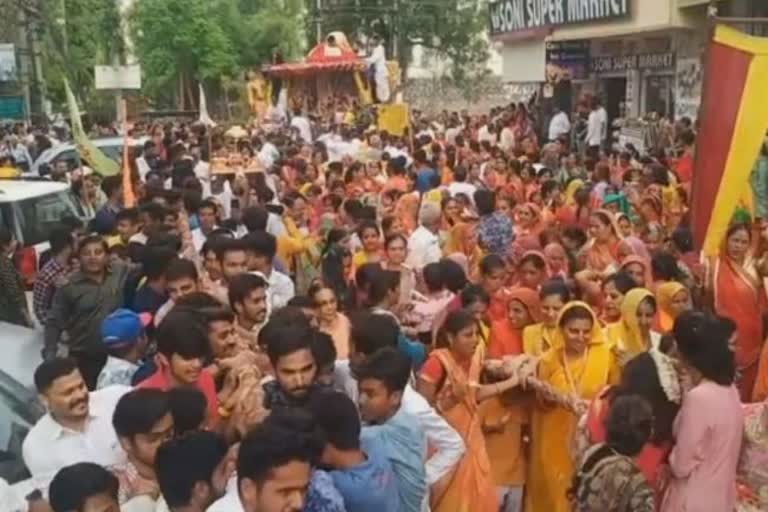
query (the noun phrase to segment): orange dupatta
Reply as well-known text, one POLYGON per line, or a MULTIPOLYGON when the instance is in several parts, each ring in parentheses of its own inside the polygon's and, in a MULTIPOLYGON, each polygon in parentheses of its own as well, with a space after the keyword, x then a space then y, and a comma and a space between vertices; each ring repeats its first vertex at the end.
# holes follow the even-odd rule
POLYGON ((498 501, 491 475, 491 469, 480 424, 476 391, 485 355, 483 344, 479 342, 467 373, 458 363, 448 349, 438 349, 433 352, 443 366, 446 376, 442 389, 437 393, 436 408, 444 418, 461 436, 466 446, 466 450, 454 472, 452 480, 445 492, 432 508, 432 512, 456 512, 497 511, 498 501))

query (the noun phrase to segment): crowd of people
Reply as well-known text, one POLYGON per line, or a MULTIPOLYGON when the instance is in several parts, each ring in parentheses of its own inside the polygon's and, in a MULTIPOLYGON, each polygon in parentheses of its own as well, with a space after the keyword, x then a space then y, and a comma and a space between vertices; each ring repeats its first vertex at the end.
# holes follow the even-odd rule
MULTIPOLYGON (((319 120, 296 109, 289 118, 244 128, 237 141, 197 124, 172 123, 142 127, 150 137, 131 162, 136 206, 125 206, 124 180, 55 163, 51 178, 70 183, 80 218, 65 219, 50 233, 51 255, 34 282, 32 311, 44 330, 43 360, 33 378, 47 411, 23 441, 23 459, 39 491, 9 510, 97 511, 252 512, 588 512, 720 512, 768 510, 768 349, 764 343, 766 244, 768 150, 764 150, 754 172, 754 207, 738 209, 718 257, 701 263, 692 246, 688 198, 693 172, 694 127, 685 118, 675 125, 674 146, 662 153, 610 148, 605 111, 597 100, 581 105, 587 130, 581 151, 572 151, 569 116, 558 110, 544 134, 535 129, 526 105, 507 105, 482 116, 455 112, 413 118, 414 135, 399 138, 369 125, 370 117, 350 109, 319 120), (257 163, 260 173, 214 173, 209 161, 224 153, 257 163)), ((19 276, 10 259, 2 257, 0 319, 31 326, 19 276)), ((11 232, 0 227, 0 245, 9 256, 16 246, 11 232)))

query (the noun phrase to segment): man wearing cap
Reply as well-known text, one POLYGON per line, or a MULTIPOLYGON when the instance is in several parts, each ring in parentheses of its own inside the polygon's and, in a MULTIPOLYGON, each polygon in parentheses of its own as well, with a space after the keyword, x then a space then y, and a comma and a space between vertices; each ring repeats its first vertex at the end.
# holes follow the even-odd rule
POLYGON ((102 340, 108 354, 106 363, 98 376, 97 389, 117 384, 128 386, 132 386, 132 378, 139 367, 138 362, 144 355, 147 345, 147 337, 144 328, 152 322, 152 316, 147 313, 137 314, 130 310, 121 308, 108 315, 103 321, 101 327, 102 340))

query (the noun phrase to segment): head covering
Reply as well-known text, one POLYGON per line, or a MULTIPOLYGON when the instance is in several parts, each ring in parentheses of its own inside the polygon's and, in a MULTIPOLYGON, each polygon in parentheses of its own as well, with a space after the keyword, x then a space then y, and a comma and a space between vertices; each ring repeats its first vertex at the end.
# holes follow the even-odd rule
POLYGON ((603 200, 602 206, 605 207, 612 204, 617 204, 620 212, 626 214, 628 214, 630 210, 630 206, 628 201, 625 195, 621 191, 616 193, 609 193, 604 195, 603 200))
POLYGON ((472 234, 472 230, 475 229, 473 225, 465 222, 459 222, 450 229, 444 249, 445 254, 461 253, 468 257, 472 257, 479 249, 476 243, 474 247, 468 245, 467 241, 472 234))
POLYGON ((567 274, 568 270, 568 255, 564 247, 558 243, 554 242, 547 244, 544 248, 543 253, 547 259, 547 263, 551 268, 551 263, 553 259, 558 258, 563 260, 565 264, 565 268, 559 269, 558 271, 564 273, 562 274, 567 274))
POLYGON ((531 323, 537 323, 542 321, 540 298, 538 292, 525 287, 516 287, 509 290, 508 297, 508 303, 513 300, 516 300, 522 303, 526 308, 533 322, 531 323))
POLYGON ((649 260, 635 254, 632 254, 622 259, 620 263, 620 269, 623 270, 627 266, 634 263, 639 264, 643 267, 644 277, 644 286, 650 286, 653 281, 649 260))
POLYGON ((671 331, 674 325, 675 317, 671 309, 671 305, 675 296, 679 293, 688 291, 684 285, 676 281, 669 281, 660 284, 656 289, 656 295, 658 307, 658 311, 659 327, 663 333, 671 331))
POLYGON ((152 322, 152 315, 147 313, 138 314, 128 309, 118 309, 109 315, 102 321, 101 328, 102 341, 107 348, 113 348, 125 346, 129 346, 135 344, 144 333, 145 327, 152 322))
POLYGON ((575 179, 570 181, 566 187, 564 193, 565 204, 570 205, 575 204, 575 194, 584 184, 583 180, 579 179, 575 179))
POLYGON ((571 301, 562 308, 557 320, 557 326, 552 347, 561 351, 565 345, 565 338, 561 324, 562 320, 568 311, 577 307, 582 307, 588 311, 592 319, 592 329, 591 331, 589 345, 595 345, 604 343, 604 339, 600 323, 591 306, 585 302, 579 301, 571 301))
POLYGON ((636 288, 629 291, 624 297, 621 307, 621 337, 619 349, 634 355, 644 352, 649 348, 644 345, 637 316, 637 311, 640 303, 650 297, 653 298, 653 294, 648 290, 644 288, 636 288))
POLYGON ((623 238, 621 243, 623 247, 631 254, 639 256, 650 262, 651 256, 644 242, 639 238, 633 235, 623 238))

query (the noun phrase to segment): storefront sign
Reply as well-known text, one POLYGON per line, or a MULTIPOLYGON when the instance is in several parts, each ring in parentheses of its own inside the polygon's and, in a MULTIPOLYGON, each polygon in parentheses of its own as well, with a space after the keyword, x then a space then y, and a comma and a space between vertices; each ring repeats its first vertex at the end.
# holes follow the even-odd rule
POLYGON ((25 115, 24 100, 24 96, 5 96, 0 98, 0 120, 19 120, 24 119, 25 115))
POLYGON ((499 0, 489 4, 490 30, 491 35, 496 35, 550 26, 567 25, 579 23, 587 23, 618 18, 626 16, 630 13, 630 0, 499 0))
POLYGON ((584 79, 588 77, 590 61, 590 41, 554 41, 546 43, 546 60, 548 75, 556 73, 561 77, 563 72, 567 72, 571 79, 584 79))
POLYGON ((599 57, 593 57, 591 60, 591 70, 595 73, 607 73, 628 71, 635 70, 654 70, 673 69, 675 65, 675 54, 671 52, 663 53, 651 53, 635 55, 599 57))

